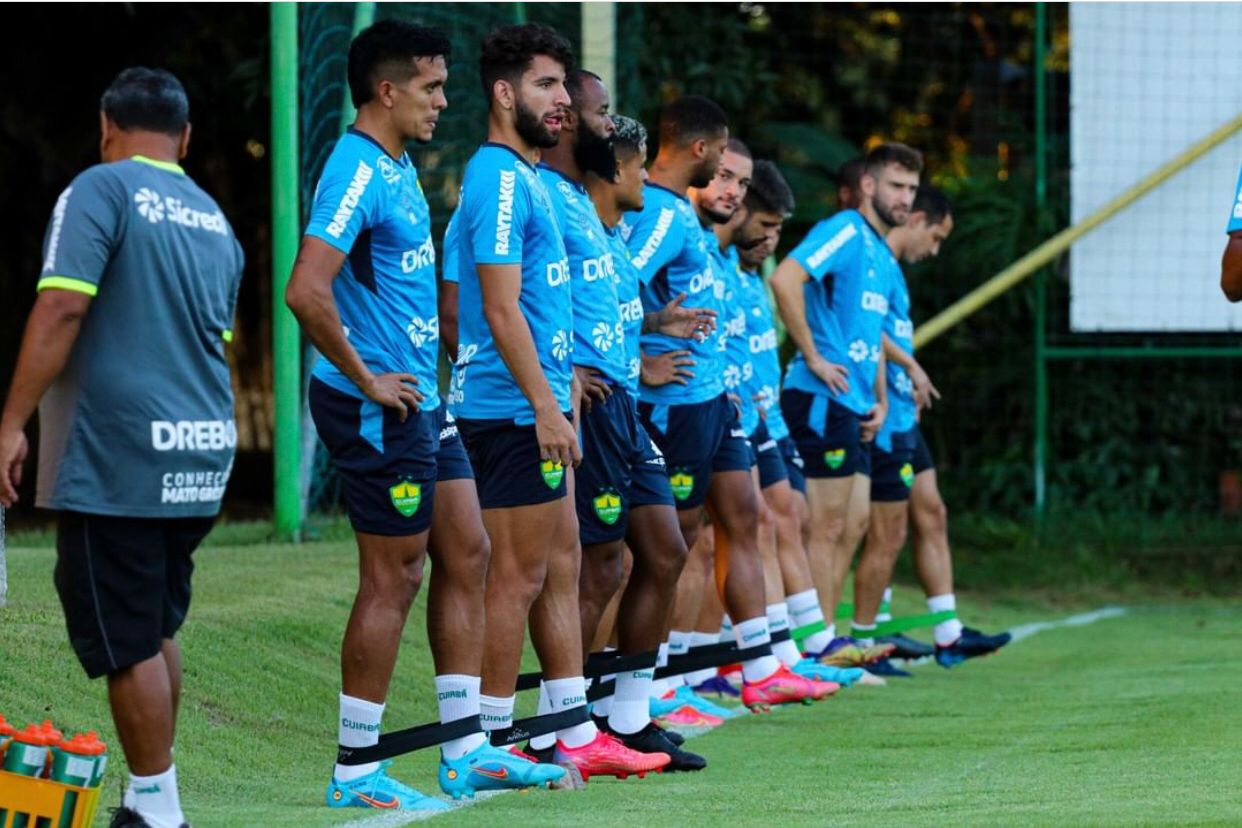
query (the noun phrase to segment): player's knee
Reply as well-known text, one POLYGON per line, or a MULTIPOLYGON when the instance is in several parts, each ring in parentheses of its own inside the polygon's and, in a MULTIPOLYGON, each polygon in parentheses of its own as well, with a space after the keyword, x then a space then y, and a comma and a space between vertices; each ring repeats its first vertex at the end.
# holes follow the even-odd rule
POLYGON ((914 517, 918 530, 924 534, 937 534, 944 533, 947 528, 947 508, 943 500, 937 494, 915 504, 914 517))

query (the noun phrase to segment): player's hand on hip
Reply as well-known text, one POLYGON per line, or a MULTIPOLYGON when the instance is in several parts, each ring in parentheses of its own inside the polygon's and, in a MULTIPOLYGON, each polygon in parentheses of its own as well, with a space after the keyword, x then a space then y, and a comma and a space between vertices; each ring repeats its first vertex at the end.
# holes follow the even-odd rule
POLYGON ((581 390, 581 404, 583 412, 590 412, 593 402, 605 402, 612 393, 612 389, 599 371, 593 368, 581 366, 574 366, 574 373, 581 390))
POLYGON ((577 466, 581 459, 581 452, 576 431, 573 426, 561 411, 554 406, 543 410, 537 410, 535 421, 536 436, 539 446, 541 460, 549 460, 564 466, 577 466))
POLYGON ((0 504, 7 508, 12 507, 18 500, 17 488, 21 485, 23 463, 28 453, 28 442, 23 430, 6 430, 0 433, 0 504))
POLYGON ((848 371, 845 366, 829 362, 819 355, 807 360, 807 365, 810 370, 833 391, 840 394, 849 393, 848 371))
POLYGON ((410 411, 418 412, 424 395, 414 387, 418 384, 417 378, 407 373, 386 373, 373 376, 362 390, 369 399, 381 405, 397 409, 400 414, 400 420, 404 423, 410 411))
POLYGON ((689 350, 676 350, 656 355, 642 354, 640 380, 645 385, 656 387, 674 383, 684 385, 696 375, 689 368, 696 364, 689 350))
POLYGON ((864 443, 868 443, 874 440, 882 426, 887 414, 886 407, 876 403, 860 421, 860 440, 864 443))

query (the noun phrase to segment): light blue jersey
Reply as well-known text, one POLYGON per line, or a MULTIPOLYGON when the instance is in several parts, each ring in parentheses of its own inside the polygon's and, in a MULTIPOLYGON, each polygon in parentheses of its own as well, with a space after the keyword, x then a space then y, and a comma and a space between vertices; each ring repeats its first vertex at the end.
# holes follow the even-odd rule
MULTIPOLYGON (((424 399, 420 408, 431 411, 439 405, 436 365, 439 331, 434 247, 429 208, 409 155, 393 158, 372 138, 352 127, 338 141, 318 182, 306 235, 320 239, 347 255, 340 273, 333 283, 333 294, 346 335, 367 368, 374 373, 405 372, 415 376, 424 399)), ((312 375, 342 393, 362 398, 362 392, 327 359, 319 358, 312 375)))
POLYGON ((764 281, 760 274, 739 269, 739 282, 742 288, 742 300, 747 310, 747 342, 753 369, 751 380, 743 386, 745 393, 764 412, 766 424, 771 437, 779 441, 790 435, 779 404, 781 384, 781 369, 778 350, 778 342, 775 320, 764 281))
MULTIPOLYGON (((645 312, 657 312, 678 295, 685 292, 684 306, 721 311, 722 285, 717 284, 710 252, 716 245, 714 235, 703 228, 690 201, 686 198, 656 184, 646 183, 643 210, 627 214, 628 246, 643 289, 641 295, 645 312)), ((702 342, 653 333, 642 336, 643 352, 653 355, 675 350, 689 349, 695 362, 693 379, 686 385, 674 383, 658 387, 642 386, 639 395, 643 402, 667 405, 695 404, 715 398, 723 392, 724 357, 718 337, 709 337, 702 342)))
POLYGON ((818 223, 790 255, 812 278, 804 286, 806 315, 815 346, 825 360, 847 367, 849 391, 837 396, 809 370, 800 352, 790 361, 785 386, 820 396, 830 396, 855 414, 864 415, 875 405, 874 385, 881 352, 881 330, 888 311, 895 278, 900 276, 899 266, 885 242, 857 211, 848 209, 818 223))
POLYGON ((625 330, 618 299, 618 276, 608 235, 585 188, 548 166, 541 164, 538 169, 559 218, 570 267, 573 308, 573 364, 596 369, 619 386, 628 385, 629 366, 626 356, 625 330))
POLYGON ((441 277, 444 282, 459 283, 460 279, 458 271, 460 259, 458 247, 459 243, 458 220, 459 210, 455 209, 451 216, 444 235, 441 277))
POLYGON ((747 285, 742 281, 748 279, 741 271, 736 248, 732 245, 722 252, 717 245, 713 252, 717 276, 724 286, 723 312, 718 324, 718 335, 723 343, 726 362, 723 376, 726 392, 737 397, 740 417, 740 426, 748 436, 759 426, 759 411, 749 389, 754 380, 754 369, 748 335, 748 321, 750 313, 750 299, 747 285))
MULTIPOLYGON (((915 400, 913 383, 906 370, 891 360, 886 360, 886 370, 888 405, 888 413, 876 440, 882 450, 891 451, 891 435, 907 432, 917 425, 917 406, 915 400)), ((914 330, 910 312, 911 305, 908 287, 903 275, 898 271, 895 275, 895 282, 889 307, 889 312, 884 321, 883 330, 896 345, 908 354, 913 355, 914 349, 913 334, 914 330)))
POLYGON ((1235 198, 1231 210, 1229 222, 1226 229, 1227 234, 1237 231, 1242 231, 1242 168, 1240 168, 1238 181, 1235 190, 1235 198))
POLYGON ((512 420, 521 426, 534 423, 534 412, 500 355, 484 313, 478 273, 479 265, 520 265, 522 285, 518 305, 527 322, 542 370, 563 412, 570 410, 571 361, 573 320, 569 265, 557 217, 550 197, 535 168, 510 147, 488 142, 475 153, 466 168, 457 220, 457 272, 459 279, 459 345, 451 407, 457 418, 512 420))
POLYGON ((606 228, 617 276, 617 288, 619 312, 624 330, 625 358, 627 369, 626 386, 634 401, 638 401, 641 370, 641 357, 640 342, 644 316, 644 310, 640 296, 640 285, 638 273, 632 262, 630 252, 625 242, 623 224, 610 230, 606 228))

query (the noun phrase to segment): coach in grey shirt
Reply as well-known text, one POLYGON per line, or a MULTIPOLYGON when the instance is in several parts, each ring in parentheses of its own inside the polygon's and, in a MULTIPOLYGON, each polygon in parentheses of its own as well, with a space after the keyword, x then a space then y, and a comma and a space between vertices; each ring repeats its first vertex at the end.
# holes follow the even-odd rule
POLYGON ((218 205, 177 166, 189 142, 188 101, 180 82, 167 71, 133 68, 123 71, 102 95, 102 162, 80 174, 56 201, 44 240, 42 273, 0 425, 0 503, 13 505, 27 448, 23 429, 38 404, 41 424, 37 505, 58 511, 56 582, 72 647, 89 677, 106 676, 114 719, 131 773, 122 808, 113 816, 112 828, 178 828, 184 824, 171 752, 181 680, 181 655, 173 639, 189 610, 192 554, 215 520, 232 465, 236 436, 226 353, 244 259, 239 244, 218 205))

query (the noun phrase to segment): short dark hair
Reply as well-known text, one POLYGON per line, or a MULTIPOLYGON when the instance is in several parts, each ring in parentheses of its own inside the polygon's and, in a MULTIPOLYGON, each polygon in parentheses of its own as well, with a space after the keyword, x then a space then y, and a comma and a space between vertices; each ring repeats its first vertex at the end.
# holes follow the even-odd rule
POLYGON ((727 115, 721 107, 709 98, 696 95, 685 95, 666 105, 661 113, 659 125, 660 146, 683 146, 695 140, 715 137, 728 128, 727 115))
POLYGON ((528 70, 536 55, 545 55, 561 63, 567 73, 573 68, 574 57, 571 45, 566 39, 552 28, 536 23, 528 23, 503 27, 488 34, 483 40, 480 57, 480 76, 484 93, 490 102, 494 85, 497 80, 505 80, 516 85, 523 73, 528 70))
POLYGON ((951 205, 944 193, 933 186, 928 184, 921 184, 910 212, 921 212, 925 214, 927 223, 933 225, 940 223, 951 214, 951 205))
POLYGON ((350 45, 347 63, 347 76, 353 107, 358 108, 374 99, 374 85, 380 80, 407 81, 418 73, 415 61, 420 58, 449 57, 452 43, 440 30, 401 20, 384 20, 375 23, 358 34, 350 45))
POLYGON ((102 112, 123 131, 139 130, 180 136, 189 121, 189 103, 184 87, 172 73, 161 68, 131 67, 121 71, 103 93, 100 104, 102 112))
POLYGON ((579 68, 567 72, 565 85, 571 99, 571 105, 577 110, 587 79, 593 79, 603 85, 603 79, 595 73, 585 69, 579 68))
POLYGON ((775 163, 766 159, 759 159, 754 162, 751 184, 743 201, 748 211, 755 212, 764 212, 773 213, 785 217, 792 215, 795 207, 795 200, 791 189, 775 163))
POLYGON ((858 190, 859 182, 866 169, 866 158, 858 156, 841 164, 835 174, 837 185, 846 187, 853 190, 858 190))
POLYGON ((923 159, 920 152, 904 144, 896 142, 887 142, 877 146, 869 152, 866 158, 866 169, 867 173, 874 176, 887 166, 891 164, 895 164, 910 172, 921 173, 923 169, 923 159))
POLYGON ((753 158, 751 151, 747 145, 739 137, 731 136, 726 145, 726 151, 739 155, 746 158, 753 158))
POLYGON ((626 116, 613 114, 612 120, 614 126, 613 145, 619 160, 631 157, 644 149, 648 137, 646 128, 637 120, 626 116))

